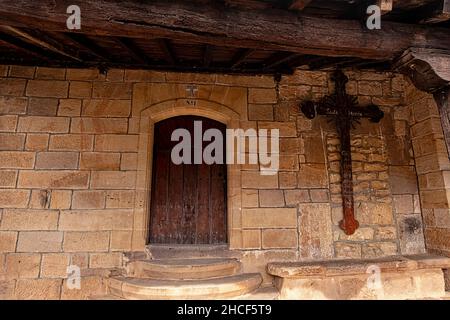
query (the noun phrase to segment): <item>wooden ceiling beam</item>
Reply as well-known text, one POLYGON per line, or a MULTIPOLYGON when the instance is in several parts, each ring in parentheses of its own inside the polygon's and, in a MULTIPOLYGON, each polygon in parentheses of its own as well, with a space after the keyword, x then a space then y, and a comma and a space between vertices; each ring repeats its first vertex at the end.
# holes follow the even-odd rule
POLYGON ((212 61, 212 55, 213 47, 209 45, 205 45, 203 55, 203 67, 209 67, 212 61))
POLYGON ((43 61, 48 61, 52 58, 48 56, 44 51, 39 48, 11 35, 1 32, 0 33, 0 40, 7 43, 17 49, 33 56, 45 60, 43 61))
POLYGON ((436 2, 429 5, 422 9, 421 8, 422 16, 420 20, 420 23, 425 24, 432 24, 444 22, 450 20, 450 0, 440 0, 436 2))
POLYGON ((311 0, 292 0, 289 5, 289 10, 292 10, 301 11, 306 7, 313 1, 311 0))
MULTIPOLYGON (((164 38, 188 42, 230 47, 292 52, 302 54, 340 57, 351 56, 367 59, 387 60, 395 58, 410 47, 423 47, 450 50, 450 41, 442 41, 448 38, 448 29, 425 25, 418 25, 383 21, 383 28, 374 32, 367 32, 366 26, 355 20, 342 20, 308 16, 288 10, 253 10, 241 8, 231 8, 219 3, 212 4, 208 3, 200 7, 194 3, 180 0, 168 1, 138 1, 126 2, 99 0, 78 0, 77 4, 83 8, 82 32, 87 35, 108 36, 118 36, 149 39, 149 37, 164 38)), ((0 23, 16 26, 26 25, 30 29, 35 28, 46 31, 66 31, 66 1, 58 1, 0 0, 0 23)))
POLYGON ((115 37, 114 40, 132 56, 134 60, 135 60, 142 64, 147 64, 149 63, 149 59, 147 55, 138 47, 132 39, 123 37, 115 37))
POLYGON ((251 49, 239 49, 235 54, 231 60, 230 67, 231 69, 235 69, 239 67, 255 50, 251 49))
POLYGON ((321 60, 318 60, 313 62, 309 64, 310 69, 315 70, 319 70, 329 68, 337 68, 343 65, 360 61, 358 58, 349 57, 341 58, 325 57, 321 60))
POLYGON ((93 41, 83 34, 77 33, 65 33, 64 36, 70 39, 70 41, 74 42, 75 43, 85 50, 89 52, 90 54, 106 61, 111 61, 110 55, 102 48, 100 47, 93 41))
POLYGON ((173 51, 171 42, 169 39, 159 38, 161 39, 157 39, 158 44, 163 53, 164 57, 165 61, 171 65, 176 65, 177 58, 176 57, 173 51))
POLYGON ((38 30, 30 30, 20 29, 15 27, 9 26, 2 26, 1 28, 9 32, 11 32, 23 38, 27 41, 34 45, 39 46, 51 51, 79 62, 83 61, 79 56, 77 52, 68 48, 60 43, 52 39, 38 30))
POLYGON ((299 57, 300 55, 296 53, 280 52, 282 53, 275 53, 268 58, 262 63, 265 70, 270 70, 275 68, 280 65, 287 63, 299 57))

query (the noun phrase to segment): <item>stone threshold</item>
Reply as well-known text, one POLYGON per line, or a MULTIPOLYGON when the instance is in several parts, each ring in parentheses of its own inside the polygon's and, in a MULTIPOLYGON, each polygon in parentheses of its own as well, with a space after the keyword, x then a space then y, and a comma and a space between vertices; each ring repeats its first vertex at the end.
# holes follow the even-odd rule
POLYGON ((372 266, 377 266, 381 272, 388 272, 411 271, 423 269, 450 269, 450 258, 429 254, 421 254, 419 255, 393 256, 374 259, 352 260, 335 260, 317 261, 295 262, 275 262, 267 264, 267 270, 269 274, 283 278, 287 277, 322 276, 345 275, 355 275, 365 273, 372 266))

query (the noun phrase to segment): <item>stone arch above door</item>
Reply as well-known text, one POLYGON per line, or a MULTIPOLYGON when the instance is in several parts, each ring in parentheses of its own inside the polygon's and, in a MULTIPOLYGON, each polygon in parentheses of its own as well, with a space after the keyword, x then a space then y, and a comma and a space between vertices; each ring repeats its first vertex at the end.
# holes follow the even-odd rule
MULTIPOLYGON (((189 97, 187 92, 182 91, 187 85, 176 84, 168 85, 137 84, 133 96, 133 117, 139 121, 139 138, 138 167, 135 191, 135 206, 133 218, 132 251, 142 251, 145 247, 147 241, 150 212, 149 208, 150 202, 153 153, 153 138, 154 124, 159 121, 176 116, 190 115, 206 117, 223 123, 229 128, 239 128, 241 120, 245 120, 247 116, 247 90, 242 88, 224 87, 205 85, 198 85, 198 96, 189 97), (158 95, 159 91, 161 94, 157 100, 152 94, 158 95), (169 96, 168 92, 172 95, 171 99, 167 99, 169 96), (224 104, 217 100, 230 103, 224 104), (241 98, 238 93, 243 94, 241 98)), ((236 249, 242 247, 241 224, 241 174, 239 165, 227 165, 227 198, 228 236, 230 248, 236 249)))

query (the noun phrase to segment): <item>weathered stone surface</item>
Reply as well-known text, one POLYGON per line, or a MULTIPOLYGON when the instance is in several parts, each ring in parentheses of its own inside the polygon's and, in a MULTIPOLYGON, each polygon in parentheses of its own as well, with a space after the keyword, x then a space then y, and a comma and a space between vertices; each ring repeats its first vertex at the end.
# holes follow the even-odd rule
POLYGON ((0 168, 17 169, 32 169, 34 166, 35 154, 32 152, 8 151, 0 151, 0 168))
POLYGON ((357 219, 361 224, 370 224, 389 225, 393 223, 393 209, 391 204, 385 203, 376 203, 364 202, 359 205, 355 206, 355 211, 357 219))
POLYGON ((67 285, 67 280, 64 280, 62 287, 61 299, 66 300, 86 300, 94 296, 101 296, 106 294, 107 290, 106 281, 100 276, 91 276, 87 277, 82 277, 80 284, 80 289, 69 289, 67 285))
POLYGON ((398 254, 398 248, 396 243, 390 242, 377 242, 375 243, 369 243, 366 245, 362 247, 362 257, 365 258, 375 258, 385 256, 395 255, 398 254))
POLYGON ((4 170, 0 171, 0 188, 14 188, 15 186, 17 174, 17 171, 9 170, 4 170))
POLYGON ((260 190, 259 192, 260 206, 263 207, 283 207, 284 205, 284 195, 282 190, 260 190))
POLYGON ((283 248, 295 248, 298 246, 297 231, 296 229, 262 229, 262 246, 264 249, 283 248))
POLYGON ((132 85, 129 83, 118 83, 98 82, 94 82, 93 86, 92 97, 95 98, 121 99, 131 99, 132 85))
POLYGON ((328 180, 326 172, 325 165, 323 164, 301 164, 298 173, 298 188, 326 188, 328 184, 328 180))
POLYGON ((127 133, 128 123, 127 118, 72 118, 71 125, 71 133, 86 133, 105 134, 109 133, 114 134, 127 133))
POLYGON ((425 252, 425 248, 423 231, 422 220, 420 214, 410 214, 408 215, 403 215, 398 217, 400 248, 402 254, 417 254, 425 252))
POLYGON ((50 208, 53 209, 66 209, 70 208, 71 204, 72 196, 72 191, 68 190, 54 190, 51 192, 50 203, 50 208))
POLYGON ((293 206, 299 204, 299 203, 310 202, 310 197, 308 191, 309 190, 285 190, 284 193, 285 193, 285 197, 286 205, 289 206, 293 206))
POLYGON ((0 207, 3 208, 26 208, 27 206, 30 195, 30 191, 28 190, 5 189, 1 190, 0 191, 0 207))
POLYGON ((66 70, 63 68, 53 68, 41 67, 37 67, 36 69, 35 78, 37 79, 58 80, 64 80, 65 78, 66 70))
POLYGON ((18 187, 25 188, 39 188, 62 189, 86 189, 88 186, 89 172, 83 171, 43 171, 21 171, 19 174, 18 183, 18 187))
POLYGON ((272 189, 278 187, 278 175, 262 175, 260 171, 244 171, 240 174, 242 174, 242 188, 267 189, 272 189))
POLYGON ((66 278, 68 275, 67 268, 70 264, 70 255, 63 253, 51 253, 42 255, 41 272, 41 277, 48 278, 66 278))
POLYGON ((299 240, 300 253, 301 257, 317 259, 320 258, 331 258, 333 255, 333 240, 331 216, 331 209, 329 204, 299 204, 299 216, 298 220, 299 240))
POLYGON ((91 99, 89 100, 84 100, 82 107, 82 116, 105 117, 129 117, 131 110, 131 100, 120 100, 98 99, 91 99))
POLYGON ((101 252, 108 251, 109 247, 110 233, 107 231, 103 231, 99 232, 66 232, 64 238, 63 251, 68 252, 101 252))
POLYGON ((138 135, 98 135, 96 138, 95 151, 103 151, 124 152, 136 152, 138 149, 138 135))
POLYGON ((72 209, 99 209, 105 207, 105 198, 106 194, 105 191, 93 191, 89 190, 87 191, 74 191, 73 195, 72 204, 72 209))
POLYGON ((115 230, 131 230, 133 220, 132 219, 132 210, 126 209, 112 209, 108 210, 78 210, 62 211, 60 215, 59 224, 59 230, 70 231, 92 231, 115 230))
POLYGON ((29 253, 13 253, 7 255, 5 263, 6 268, 6 272, 5 274, 7 279, 14 279, 37 278, 39 273, 41 257, 39 254, 29 253))
POLYGON ((89 259, 89 267, 92 268, 112 268, 121 267, 122 261, 122 254, 120 253, 91 253, 89 259))
POLYGON ((18 232, 10 231, 0 231, 0 253, 15 252, 17 237, 18 232))
POLYGON ((121 157, 120 153, 113 153, 91 152, 82 152, 80 159, 80 169, 85 170, 119 170, 120 166, 120 161, 121 157))
POLYGON ((261 208, 257 209, 242 209, 242 224, 244 228, 282 228, 297 227, 297 209, 293 208, 276 208, 272 209, 261 208))
POLYGON ((46 151, 48 147, 49 138, 49 134, 27 134, 25 148, 25 150, 32 151, 46 151))
POLYGON ((16 128, 17 122, 17 116, 11 115, 1 115, 0 118, 0 132, 14 132, 16 128))
POLYGON ((129 251, 131 248, 132 232, 130 231, 112 231, 111 234, 111 251, 129 251))
POLYGON ((69 92, 69 97, 72 98, 87 98, 91 97, 92 86, 92 82, 76 81, 70 81, 69 92))
POLYGON ((7 209, 3 211, 2 219, 0 225, 1 230, 16 230, 24 231, 33 230, 37 231, 44 230, 57 230, 58 220, 59 214, 57 210, 42 210, 20 209, 7 209))
POLYGON ((135 188, 136 172, 132 171, 94 171, 91 175, 91 189, 131 189, 135 188))
POLYGON ((67 116, 71 117, 76 116, 80 116, 81 112, 81 100, 75 99, 59 99, 58 110, 57 115, 60 116, 67 116))
POLYGON ((243 248, 248 249, 260 249, 261 247, 261 230, 257 229, 253 230, 243 230, 242 233, 242 244, 243 248))
POLYGON ((36 158, 35 169, 76 169, 78 168, 78 164, 79 152, 41 152, 37 154, 36 158))
POLYGON ((50 135, 49 150, 72 151, 89 151, 93 150, 94 135, 74 134, 67 134, 63 135, 50 135))
POLYGON ((23 300, 56 300, 60 298, 61 284, 63 280, 53 279, 30 279, 28 280, 18 280, 16 288, 16 295, 18 299, 23 300))
POLYGON ((4 96, 0 97, 0 114, 15 114, 13 115, 21 114, 25 114, 27 106, 28 100, 27 98, 21 97, 13 97, 4 96))
POLYGON ((31 80, 27 82, 26 96, 45 97, 66 98, 68 94, 68 82, 64 81, 60 81, 54 80, 51 81, 47 80, 31 80))
POLYGON ((31 132, 54 133, 65 133, 69 131, 69 127, 70 119, 63 117, 53 117, 31 116, 25 117, 19 117, 17 132, 31 132))
POLYGON ((42 116, 56 116, 58 105, 58 99, 54 98, 30 98, 29 101, 27 111, 28 116, 29 115, 42 116))
POLYGON ((135 200, 135 192, 132 190, 108 190, 106 196, 106 208, 134 208, 135 200))
POLYGON ((336 242, 335 245, 335 254, 337 258, 350 259, 354 259, 361 258, 362 254, 361 250, 362 246, 362 245, 358 243, 354 243, 336 242))
POLYGON ((54 231, 25 231, 19 233, 19 236, 17 246, 17 252, 40 252, 38 253, 47 252, 60 252, 62 249, 63 233, 54 231))
POLYGON ((252 88, 250 89, 249 90, 249 94, 248 99, 249 103, 262 104, 266 104, 275 103, 277 102, 277 98, 276 91, 273 89, 266 89, 252 88))

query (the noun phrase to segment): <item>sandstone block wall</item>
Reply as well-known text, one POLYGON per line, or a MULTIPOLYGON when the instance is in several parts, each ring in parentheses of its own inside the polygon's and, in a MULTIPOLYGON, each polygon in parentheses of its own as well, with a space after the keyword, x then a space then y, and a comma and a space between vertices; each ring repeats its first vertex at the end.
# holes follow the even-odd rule
MULTIPOLYGON (((333 91, 334 86, 327 72, 299 71, 291 76, 285 76, 278 85, 271 77, 256 77, 168 73, 133 70, 109 70, 105 76, 96 70, 56 69, 10 66, 0 66, 0 297, 35 298, 84 298, 87 294, 104 291, 104 270, 123 266, 123 253, 134 249, 132 242, 136 211, 143 208, 149 194, 136 189, 140 176, 137 172, 139 150, 142 143, 140 132, 140 106, 168 100, 174 97, 173 89, 183 96, 185 85, 196 84, 202 99, 234 105, 240 119, 236 126, 244 128, 280 128, 280 171, 274 176, 260 176, 257 165, 241 165, 238 184, 239 203, 234 204, 240 213, 231 217, 230 245, 247 253, 243 260, 252 269, 255 256, 263 257, 260 267, 270 260, 297 259, 366 258, 397 254, 424 252, 421 212, 428 202, 427 197, 419 199, 416 170, 420 173, 425 164, 415 163, 410 134, 411 119, 409 106, 405 102, 404 78, 397 75, 386 73, 349 72, 348 92, 357 96, 362 106, 374 102, 386 112, 381 124, 371 124, 364 120, 352 133, 356 211, 361 227, 355 235, 348 237, 338 228, 341 212, 338 141, 333 124, 321 117, 309 121, 299 111, 298 104, 305 99, 317 99, 333 91), (67 290, 66 267, 72 264, 82 267, 83 290, 67 290), (177 84, 166 88, 161 84, 177 84)), ((431 238, 439 229, 427 230, 431 238)), ((423 126, 439 126, 432 121, 423 126)))

